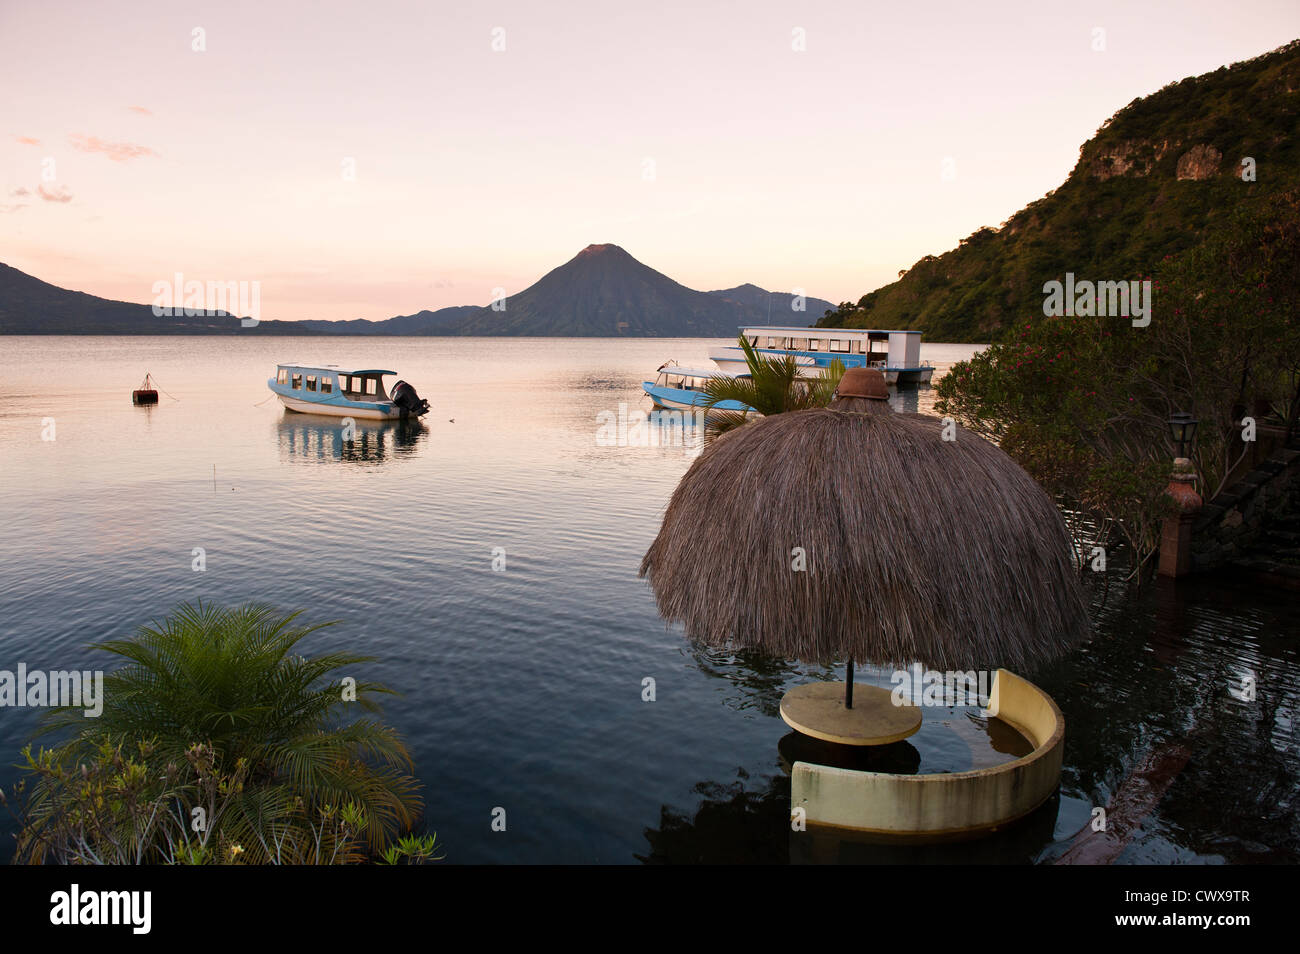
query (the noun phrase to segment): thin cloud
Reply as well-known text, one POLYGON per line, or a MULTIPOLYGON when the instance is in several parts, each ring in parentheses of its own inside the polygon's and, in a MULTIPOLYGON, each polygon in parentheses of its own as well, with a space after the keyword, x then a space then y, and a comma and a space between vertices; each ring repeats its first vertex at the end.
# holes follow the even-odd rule
POLYGON ((13 212, 18 211, 26 207, 26 203, 13 203, 9 204, 0 204, 0 214, 12 213, 13 212))
POLYGON ((153 116, 152 111, 142 106, 134 105, 126 107, 130 110, 139 114, 149 116, 153 116))
POLYGON ((146 146, 128 143, 116 143, 102 140, 97 137, 77 134, 69 137, 73 147, 84 152, 104 154, 113 161, 125 161, 146 156, 157 156, 157 152, 146 146))
POLYGON ((47 189, 43 184, 37 188, 37 195, 44 200, 53 202, 66 203, 71 201, 73 197, 72 193, 65 187, 59 186, 53 189, 47 189))
POLYGON ((30 145, 39 145, 40 140, 36 138, 24 136, 15 136, 15 140, 21 144, 30 145))
POLYGON ((11 190, 10 195, 13 196, 26 196, 31 194, 30 190, 24 187, 21 187, 11 190))

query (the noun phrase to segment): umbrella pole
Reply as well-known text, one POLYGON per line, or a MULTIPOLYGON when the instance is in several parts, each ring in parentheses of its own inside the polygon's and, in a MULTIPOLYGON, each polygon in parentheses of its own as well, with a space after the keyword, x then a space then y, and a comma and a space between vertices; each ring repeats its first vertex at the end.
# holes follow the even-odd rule
POLYGON ((848 659, 847 670, 847 679, 845 693, 845 705, 846 709, 852 709, 853 703, 854 660, 851 654, 848 659))

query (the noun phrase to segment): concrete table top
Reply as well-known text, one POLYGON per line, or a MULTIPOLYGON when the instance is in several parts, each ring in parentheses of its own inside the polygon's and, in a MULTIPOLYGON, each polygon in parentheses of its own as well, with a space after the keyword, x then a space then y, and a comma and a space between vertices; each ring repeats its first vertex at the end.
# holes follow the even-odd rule
POLYGON ((848 745, 883 745, 901 740, 915 733, 921 726, 922 719, 920 706, 898 706, 894 704, 891 691, 880 687, 855 683, 852 710, 844 707, 845 682, 815 682, 800 686, 785 693, 780 704, 780 716, 793 729, 805 735, 831 742, 848 745))

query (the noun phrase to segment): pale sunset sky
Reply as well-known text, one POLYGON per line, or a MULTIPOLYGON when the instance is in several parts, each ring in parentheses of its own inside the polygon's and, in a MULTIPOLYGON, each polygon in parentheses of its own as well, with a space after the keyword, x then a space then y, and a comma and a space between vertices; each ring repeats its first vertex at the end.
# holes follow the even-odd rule
POLYGON ((1085 140, 1119 107, 1179 79, 1269 51, 1300 35, 1297 0, 1030 2, 600 2, 271 2, 82 2, 0 0, 0 172, 0 261, 57 285, 115 299, 149 303, 158 280, 260 281, 263 318, 384 318, 457 304, 487 304, 496 286, 513 295, 591 243, 614 243, 681 283, 703 291, 748 283, 840 301, 859 297, 927 254, 942 253, 981 226, 998 224, 1066 179, 1085 140))

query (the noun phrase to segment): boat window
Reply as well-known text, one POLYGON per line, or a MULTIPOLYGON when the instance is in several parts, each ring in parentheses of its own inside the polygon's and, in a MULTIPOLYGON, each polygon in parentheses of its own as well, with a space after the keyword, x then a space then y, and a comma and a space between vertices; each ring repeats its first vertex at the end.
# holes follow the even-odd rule
POLYGON ((299 372, 292 375, 292 389, 301 389, 302 383, 302 376, 299 372))
POLYGON ((811 339, 809 343, 809 350, 816 351, 820 350, 820 339, 811 339))
POLYGON ((340 374, 338 377, 340 390, 345 394, 352 391, 351 377, 350 375, 340 374))
POLYGON ((767 348, 772 349, 779 347, 777 343, 777 339, 773 337, 769 337, 767 340, 767 348))
POLYGON ((796 338, 792 338, 790 350, 807 350, 808 344, 808 339, 796 338))
POLYGON ((316 388, 317 377, 314 375, 308 375, 306 378, 306 390, 315 392, 316 388))
POLYGON ((749 341, 750 345, 757 348, 759 339, 757 335, 749 337, 749 341))
POLYGON ((320 389, 322 393, 332 393, 333 389, 333 379, 328 376, 323 376, 320 383, 320 389))
POLYGON ((830 340, 829 342, 828 349, 832 352, 848 353, 849 349, 849 342, 838 340, 830 340))
POLYGON ((287 383, 288 377, 288 372, 284 369, 279 369, 277 373, 277 384, 283 385, 287 383))
POLYGON ((377 395, 377 379, 373 378, 367 378, 365 381, 365 393, 372 396, 377 395))

